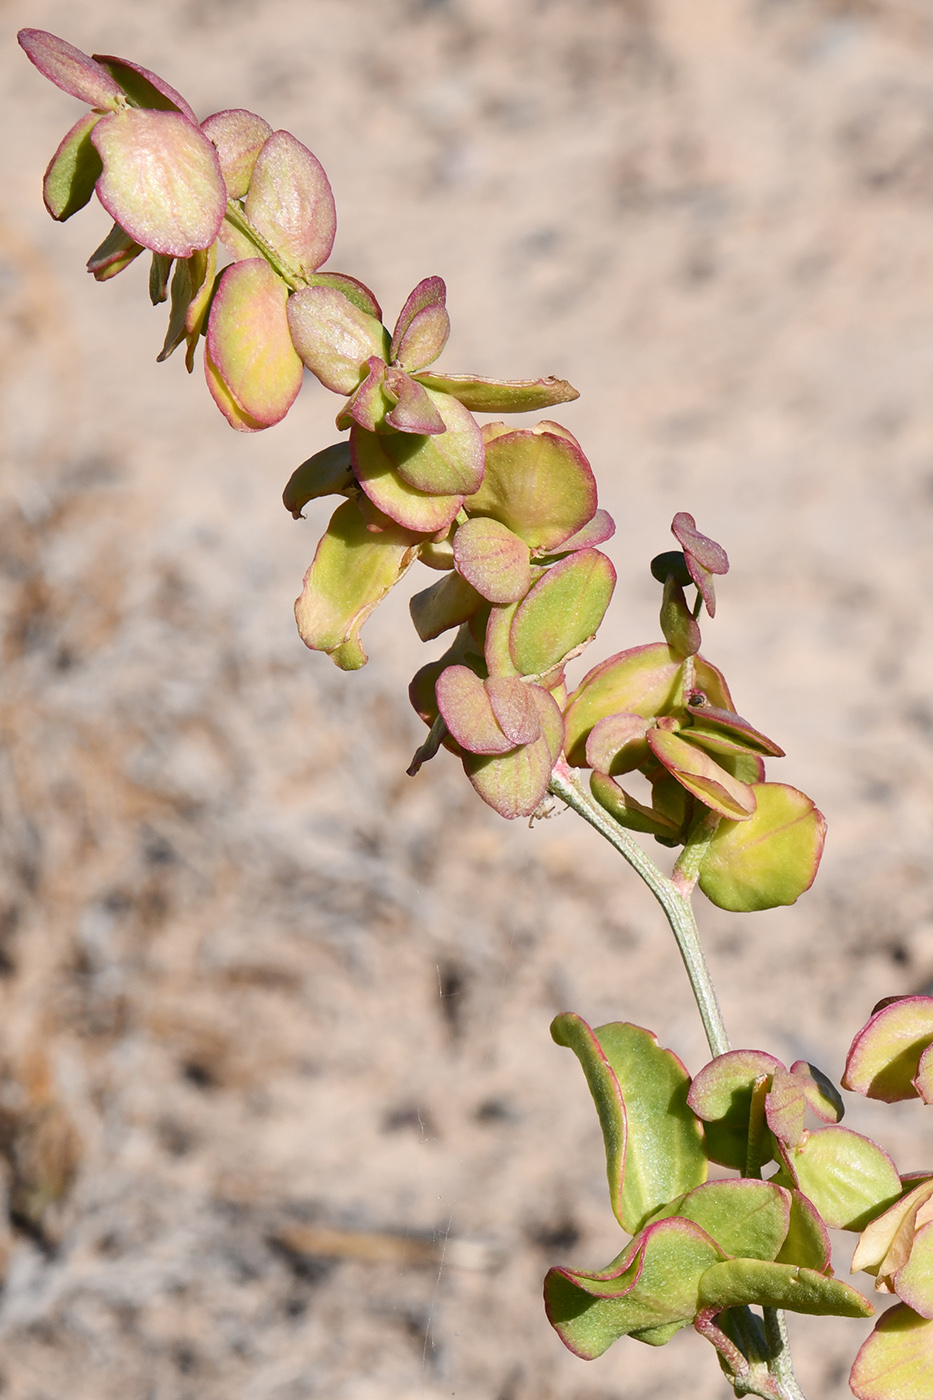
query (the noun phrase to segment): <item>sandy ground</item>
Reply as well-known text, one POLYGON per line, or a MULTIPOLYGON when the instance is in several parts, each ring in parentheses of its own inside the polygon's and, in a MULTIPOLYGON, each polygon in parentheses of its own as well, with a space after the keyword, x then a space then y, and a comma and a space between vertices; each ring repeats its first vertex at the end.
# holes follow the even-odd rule
MULTIPOLYGON (((589 1365, 567 1355, 544 1322, 539 1283, 550 1262, 599 1267, 617 1251, 594 1115, 575 1062, 547 1036, 555 1011, 644 1023, 698 1069, 705 1051, 682 971, 656 910, 606 849, 568 813, 529 829, 485 810, 446 754, 412 782, 403 772, 420 731, 404 692, 421 654, 399 595, 368 626, 369 668, 345 677, 297 641, 290 608, 327 512, 296 525, 278 501, 292 467, 333 436, 334 399, 312 384, 281 426, 258 436, 234 435, 178 360, 156 367, 164 314, 149 308, 141 264, 102 288, 82 268, 109 223, 98 207, 58 228, 41 209, 40 174, 79 106, 38 77, 12 42, 19 25, 52 28, 88 50, 122 53, 164 74, 201 112, 246 105, 294 132, 324 161, 336 191, 341 228, 331 265, 364 278, 393 317, 413 283, 434 272, 447 278, 454 330, 443 363, 455 371, 567 376, 583 395, 559 415, 583 440, 620 529, 609 548, 621 579, 611 618, 588 661, 657 636, 657 589, 645 567, 681 508, 728 547, 733 564, 704 651, 726 669, 740 709, 788 749, 779 775, 809 791, 829 818, 830 838, 818 886, 794 909, 747 917, 700 911, 733 1040, 840 1071, 848 1040, 879 995, 933 987, 933 626, 928 599, 933 528, 933 15, 921 0, 164 0, 7 0, 3 5, 2 385, 0 795, 0 1145, 4 1159, 0 1395, 27 1400, 607 1400, 725 1393, 712 1352, 690 1333, 657 1352, 627 1341, 589 1365)), ((801 1376, 810 1397, 841 1398, 860 1325, 794 1323, 801 1376)), ((884 1134, 904 1171, 931 1163, 933 1122, 917 1104, 883 1112, 854 1101, 851 1126, 884 1134)))

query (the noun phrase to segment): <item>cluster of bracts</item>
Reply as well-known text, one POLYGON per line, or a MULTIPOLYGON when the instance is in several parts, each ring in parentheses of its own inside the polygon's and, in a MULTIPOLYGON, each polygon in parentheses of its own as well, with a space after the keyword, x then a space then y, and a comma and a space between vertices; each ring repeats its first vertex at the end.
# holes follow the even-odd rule
MULTIPOLYGON (((933 1392, 933 1172, 900 1176, 889 1155, 870 1139, 840 1126, 844 1103, 828 1077, 802 1060, 789 1068, 762 1050, 733 1050, 711 1061, 692 1081, 680 1060, 648 1031, 624 1022, 592 1029, 576 1015, 564 1014, 551 1026, 554 1040, 577 1053, 602 1122, 612 1209, 631 1239, 607 1268, 593 1272, 554 1267, 545 1280, 547 1315, 567 1346, 586 1360, 598 1356, 622 1335, 659 1346, 690 1324, 713 1344, 737 1393, 775 1394, 752 1305, 815 1314, 868 1317, 875 1311, 865 1296, 833 1275, 828 1228, 861 1232, 851 1267, 876 1276, 876 1291, 902 1300, 882 1315, 856 1357, 849 1381, 859 1400, 919 1400, 933 1392), (707 1182, 709 1163, 740 1175, 707 1182), (808 1112, 821 1126, 807 1128, 808 1112)), ((842 1086, 886 1103, 913 1097, 933 1103, 933 997, 909 996, 883 1000, 851 1045, 842 1086)))
MULTIPOLYGON (((367 662, 359 634, 367 618, 417 559, 440 577, 410 602, 420 640, 453 634, 449 650, 414 676, 410 701, 430 729, 410 773, 444 746, 459 756, 478 795, 508 819, 540 812, 556 772, 589 771, 591 795, 616 823, 695 854, 690 881, 725 910, 753 910, 791 903, 813 882, 826 826, 810 799, 790 786, 765 781, 764 762, 783 750, 737 714, 723 674, 700 656, 700 609, 715 614, 714 579, 728 570, 726 553, 681 512, 671 526, 679 548, 655 557, 650 568, 662 587, 661 641, 613 655, 569 691, 564 669, 594 637, 612 596, 616 573, 600 547, 615 531, 582 448, 567 429, 548 419, 524 430, 473 416, 547 410, 578 395, 561 379, 501 380, 435 371, 449 332, 444 282, 429 276, 411 292, 390 334, 373 292, 349 275, 323 270, 337 228, 333 195, 321 163, 295 137, 243 109, 221 111, 199 123, 188 102, 158 76, 122 58, 87 55, 45 31, 26 29, 19 42, 40 72, 90 108, 67 133, 45 173, 44 201, 54 219, 67 220, 96 194, 115 224, 87 265, 97 280, 108 281, 148 250, 152 303, 171 301, 162 361, 184 343, 190 373, 200 339, 208 390, 234 429, 255 432, 282 420, 299 392, 305 369, 344 400, 335 422, 347 436, 302 463, 285 487, 284 503, 297 519, 310 500, 343 497, 320 541, 295 609, 302 639, 349 671, 367 662), (642 801, 619 782, 640 782, 642 801)), ((714 1343, 738 1393, 770 1394, 773 1383, 748 1305, 868 1317, 872 1305, 831 1273, 827 1227, 864 1231, 854 1260, 904 1301, 883 1317, 856 1360, 852 1385, 862 1400, 909 1400, 933 1392, 933 1177, 901 1181, 889 1157, 867 1139, 838 1126, 842 1102, 825 1075, 800 1061, 788 1069, 764 1051, 729 1051, 694 1078, 649 1032, 621 1022, 594 1031, 570 1014, 555 1021, 554 1038, 576 1050, 603 1121, 613 1209, 631 1240, 610 1267, 597 1273, 552 1269, 545 1286, 549 1316, 569 1348, 594 1357, 623 1334, 658 1346, 690 1322, 714 1343), (740 1172, 736 1178, 706 1182, 709 1162, 740 1172), (807 1130, 808 1109, 825 1125, 807 1130)), ((844 1085, 882 1099, 933 1097, 933 999, 914 996, 883 1005, 853 1044, 844 1085)))

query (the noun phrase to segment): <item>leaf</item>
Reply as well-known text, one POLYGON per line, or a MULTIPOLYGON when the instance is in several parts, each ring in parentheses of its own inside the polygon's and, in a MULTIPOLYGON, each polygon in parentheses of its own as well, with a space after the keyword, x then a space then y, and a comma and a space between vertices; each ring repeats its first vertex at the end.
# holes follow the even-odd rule
POLYGON ((337 508, 319 544, 313 562, 305 576, 303 589, 294 607, 300 636, 308 648, 328 653, 342 670, 358 669, 368 660, 359 638, 362 625, 416 558, 418 538, 396 526, 377 533, 370 532, 356 503, 348 500, 337 508))
POLYGON ((710 704, 702 691, 694 689, 686 708, 695 721, 692 729, 685 729, 684 734, 696 742, 715 751, 717 742, 721 743, 723 752, 750 751, 774 757, 784 757, 784 751, 775 743, 758 731, 739 715, 710 704))
POLYGON ((409 296, 400 314, 393 334, 389 359, 410 371, 421 370, 436 359, 443 349, 449 335, 450 323, 446 307, 446 287, 442 278, 433 275, 418 284, 409 296))
POLYGON ((838 1091, 826 1075, 817 1067, 803 1060, 799 1060, 790 1066, 790 1073, 800 1080, 810 1109, 825 1123, 838 1123, 844 1115, 844 1104, 838 1091))
POLYGON ((469 375, 446 375, 421 371, 416 377, 428 388, 452 395, 473 412, 490 413, 509 413, 527 411, 537 411, 577 399, 580 394, 566 381, 550 377, 534 380, 502 380, 469 375))
POLYGON ((519 602, 529 590, 532 580, 529 547, 504 525, 492 519, 474 518, 468 520, 457 529, 453 542, 453 553, 458 571, 486 599, 498 605, 519 602))
MULTIPOLYGON (((712 1159, 720 1164, 744 1172, 746 1164, 748 1134, 753 1091, 756 1080, 765 1075, 770 1080, 777 1071, 785 1069, 780 1061, 765 1051, 739 1049, 727 1052, 711 1061, 693 1078, 688 1097, 688 1103, 694 1113, 707 1124, 707 1148, 712 1159)), ((773 1158, 774 1145, 769 1133, 765 1132, 762 1143, 761 1161, 764 1165, 773 1158)))
POLYGON ((583 528, 595 514, 597 503, 596 482, 588 462, 577 442, 558 425, 542 421, 531 430, 518 430, 495 434, 496 425, 487 425, 482 432, 486 446, 486 473, 480 488, 464 503, 471 516, 491 516, 507 526, 535 551, 552 551, 583 528))
POLYGON ((700 865, 699 884, 704 894, 720 908, 744 912, 791 904, 810 887, 820 864, 827 822, 808 796, 785 784, 757 783, 750 785, 758 806, 750 819, 740 822, 728 820, 720 824, 700 865))
POLYGON ((923 1400, 930 1394, 930 1376, 933 1371, 933 1324, 902 1304, 884 1313, 857 1354, 849 1379, 850 1387, 859 1400, 923 1400))
POLYGON ((187 343, 185 362, 189 375, 193 370, 194 354, 199 338, 206 333, 208 318, 220 280, 215 276, 218 244, 214 243, 207 250, 195 252, 187 262, 193 293, 185 315, 185 328, 187 343))
POLYGON ((87 268, 99 282, 108 280, 123 270, 143 252, 142 246, 133 240, 119 225, 115 224, 105 239, 88 259, 87 268))
POLYGON ((254 166, 262 147, 272 134, 272 127, 264 118, 244 109, 226 109, 208 116, 201 124, 201 129, 217 150, 222 175, 226 186, 228 198, 238 200, 246 194, 254 166))
MULTIPOLYGON (((633 648, 610 657, 588 673, 571 696, 565 713, 568 761, 575 766, 584 766, 586 740, 593 726, 602 718, 622 711, 634 713, 648 718, 667 713, 675 706, 682 676, 682 660, 663 642, 633 648)), ((722 674, 699 656, 695 660, 696 684, 709 696, 731 710, 731 697, 722 674)))
POLYGON ((315 156, 289 132, 281 130, 273 133, 264 144, 254 166, 245 203, 246 215, 252 225, 272 247, 296 268, 310 272, 320 267, 331 254, 336 230, 336 211, 331 187, 322 166, 315 156))
POLYGON ((644 717, 631 713, 621 712, 601 719, 591 730, 586 742, 586 760, 588 765, 596 771, 613 776, 639 768, 649 757, 646 739, 649 722, 644 717))
POLYGON ((32 28, 24 28, 19 31, 17 38, 26 55, 38 70, 59 88, 94 108, 114 111, 124 96, 121 86, 101 64, 66 41, 46 31, 32 28))
POLYGON ((550 694, 538 686, 528 686, 538 711, 543 735, 534 742, 520 746, 500 757, 463 753, 464 769, 475 790, 482 799, 507 820, 533 815, 546 794, 553 766, 559 756, 563 734, 563 726, 559 708, 550 694))
POLYGON ((358 387, 370 356, 382 358, 385 348, 386 333, 380 321, 352 303, 339 291, 328 286, 316 285, 300 289, 288 298, 287 309, 288 326, 294 346, 304 365, 331 391, 349 395, 358 387))
POLYGON ((483 600, 470 583, 455 572, 451 572, 426 589, 416 594, 411 598, 409 606, 413 623, 421 641, 426 642, 435 638, 454 626, 458 626, 473 616, 482 605, 483 600))
POLYGON ((545 1281, 545 1304, 548 1318, 566 1346, 578 1356, 590 1360, 602 1354, 619 1337, 633 1332, 690 1323, 700 1309, 699 1294, 703 1274, 721 1260, 721 1251, 700 1228, 687 1221, 674 1218, 660 1221, 646 1229, 633 1264, 615 1281, 564 1269, 550 1269, 545 1281))
POLYGON ((691 1191, 678 1203, 675 1215, 696 1223, 728 1255, 767 1261, 774 1260, 788 1233, 791 1207, 790 1194, 782 1188, 769 1182, 751 1179, 709 1181, 691 1191))
POLYGON ((863 1270, 878 1276, 881 1281, 888 1280, 891 1287, 894 1277, 907 1261, 913 1241, 918 1212, 927 1205, 933 1195, 933 1180, 926 1180, 909 1190, 884 1212, 877 1215, 864 1228, 853 1256, 851 1269, 853 1273, 863 1270))
POLYGON ((355 424, 369 432, 382 431, 389 401, 383 391, 387 366, 381 355, 369 356, 366 364, 367 374, 349 400, 347 405, 337 414, 336 425, 341 432, 355 424))
POLYGON ((90 138, 92 130, 100 118, 99 113, 91 112, 79 119, 63 139, 49 164, 44 177, 43 194, 45 206, 53 219, 64 222, 88 203, 103 168, 100 157, 90 138))
POLYGON ((559 555, 585 548, 593 547, 605 542, 614 536, 616 528, 614 521, 607 511, 600 507, 587 524, 556 548, 555 553, 559 555))
POLYGON ((654 755, 687 791, 691 793, 707 806, 736 822, 745 821, 755 811, 756 797, 754 789, 734 778, 703 752, 686 743, 678 734, 659 728, 650 728, 646 736, 648 745, 654 755))
POLYGON ((459 745, 472 754, 489 755, 501 755, 515 748, 515 742, 505 734, 494 713, 490 698, 484 684, 469 667, 460 665, 446 668, 438 678, 436 689, 438 707, 450 733, 459 745))
POLYGON ((644 806, 622 789, 615 780, 595 770, 591 775, 590 784, 591 792, 600 805, 621 825, 629 829, 674 840, 680 837, 680 827, 658 812, 644 806))
POLYGON ((816 1271, 789 1264, 770 1263, 749 1259, 735 1259, 711 1265, 699 1282, 699 1298, 701 1306, 725 1309, 747 1305, 781 1308, 807 1314, 853 1317, 870 1317, 874 1311, 872 1304, 850 1285, 816 1271))
POLYGON ((92 128, 91 139, 103 162, 103 172, 96 184, 98 198, 117 223, 136 241, 153 251, 184 258, 212 243, 218 235, 226 207, 226 193, 215 149, 201 131, 179 112, 128 108, 105 116, 92 128))
POLYGON ((799 1190, 794 1189, 790 1191, 791 1199, 790 1217, 788 1231, 775 1262, 796 1265, 822 1273, 831 1274, 831 1243, 825 1224, 814 1206, 799 1190))
POLYGON ((597 550, 583 550, 569 556, 552 566, 532 588, 516 610, 510 633, 510 648, 513 661, 521 674, 544 674, 592 636, 600 625, 614 590, 616 578, 615 570, 607 557, 597 550))
POLYGON ((669 576, 665 581, 660 616, 660 627, 666 641, 677 656, 684 657, 698 653, 701 643, 700 629, 687 605, 683 589, 674 577, 669 576))
POLYGON ((727 573, 729 566, 728 557, 722 547, 708 537, 697 531, 694 517, 686 512, 680 512, 673 518, 672 532, 683 547, 687 568, 693 580, 703 597, 708 612, 711 617, 715 615, 715 593, 712 575, 727 573))
POLYGON ((402 370, 390 365, 385 374, 385 393, 394 405, 386 415, 386 422, 400 432, 429 436, 444 433, 445 424, 425 389, 402 370))
POLYGON ((623 1228, 634 1235, 660 1206, 705 1181, 707 1165, 701 1130, 687 1104, 689 1075, 673 1052, 661 1048, 652 1032, 626 1023, 611 1023, 593 1030, 579 1017, 570 1013, 555 1018, 550 1031, 555 1041, 572 1049, 580 1061, 597 1108, 605 1143, 610 1196, 613 1211, 623 1228))
POLYGON ((916 995, 899 998, 876 1011, 854 1039, 849 1051, 841 1083, 844 1088, 884 1102, 894 1102, 919 1096, 914 1080, 918 1073, 921 1057, 933 1040, 933 997, 916 995))
MULTIPOLYGON (((186 337, 187 314, 192 298, 191 264, 198 253, 191 258, 177 260, 171 286, 171 304, 169 321, 163 346, 157 358, 157 362, 165 362, 186 337)), ((153 254, 153 263, 158 258, 163 255, 153 254)), ((150 282, 151 287, 153 278, 151 273, 150 282)), ((201 267, 202 276, 205 269, 201 267)))
POLYGON ((162 78, 137 64, 114 56, 95 54, 93 59, 101 64, 120 85, 132 105, 140 108, 177 111, 182 113, 190 122, 197 126, 196 114, 184 98, 162 78))
MULTIPOLYGON (((349 435, 355 474, 364 492, 378 509, 404 527, 426 534, 435 534, 447 527, 458 513, 463 499, 461 495, 428 493, 415 488, 402 479, 388 450, 389 437, 369 432, 354 424, 349 435)), ((395 437, 410 441, 419 441, 397 433, 395 437)))
POLYGON ((424 390, 445 431, 431 436, 421 436, 410 432, 398 433, 386 437, 385 447, 403 481, 419 490, 442 494, 456 494, 462 497, 475 490, 483 479, 485 453, 480 429, 470 413, 453 398, 424 390))
POLYGON ((542 725, 534 694, 536 688, 517 677, 494 677, 488 678, 484 683, 497 721, 513 744, 528 744, 540 739, 542 732, 542 725))
POLYGON ((871 1140, 845 1128, 832 1126, 811 1133, 797 1149, 783 1153, 785 1167, 793 1181, 786 1184, 795 1184, 812 1203, 830 1228, 861 1231, 873 1217, 896 1201, 901 1193, 901 1183, 892 1159, 871 1140))
POLYGON ((300 465, 291 476, 283 493, 283 503, 294 519, 302 518, 303 508, 310 500, 333 494, 344 494, 355 485, 352 469, 349 441, 341 441, 315 454, 300 465))
POLYGON ((919 1228, 914 1236, 908 1260, 897 1273, 895 1283, 897 1295, 910 1307, 921 1316, 929 1319, 933 1318, 933 1222, 927 1222, 919 1228))
MULTIPOLYGON (((289 335, 286 313, 287 287, 264 259, 256 258, 234 263, 224 271, 210 312, 207 337, 209 360, 238 409, 263 428, 282 420, 301 388, 302 366, 289 335)), ((216 380, 209 374, 208 383, 220 409, 237 428, 215 388, 216 380)))
POLYGON ((765 1098, 765 1116, 768 1127, 776 1139, 792 1149, 798 1146, 805 1131, 806 1097, 800 1080, 782 1067, 774 1070, 771 1086, 765 1098))

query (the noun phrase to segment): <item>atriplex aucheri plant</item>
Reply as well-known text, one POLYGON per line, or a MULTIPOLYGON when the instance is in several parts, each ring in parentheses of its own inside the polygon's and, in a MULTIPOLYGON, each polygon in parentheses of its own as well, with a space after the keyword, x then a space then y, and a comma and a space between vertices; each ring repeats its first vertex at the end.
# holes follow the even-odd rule
MULTIPOLYGON (((807 795, 765 778, 765 760, 783 756, 780 747, 737 713, 724 675, 701 656, 700 613, 715 614, 714 580, 728 571, 727 554, 682 511, 671 526, 678 547, 650 561, 661 591, 660 640, 611 656, 568 692, 564 667, 592 641, 612 597, 616 573, 602 546, 614 533, 586 457, 572 433, 549 418, 523 430, 473 416, 551 409, 578 393, 558 379, 496 380, 433 369, 450 331, 442 278, 428 276, 411 292, 390 333, 373 292, 349 275, 324 270, 336 233, 333 195, 322 165, 297 138, 241 108, 215 113, 200 124, 188 103, 157 75, 125 59, 87 55, 44 31, 26 29, 18 41, 40 72, 88 108, 63 139, 45 174, 44 199, 52 218, 66 220, 96 195, 116 222, 87 267, 103 282, 149 251, 151 300, 171 303, 162 361, 183 344, 189 372, 201 338, 207 388, 232 428, 253 433, 284 418, 308 370, 342 399, 336 422, 344 437, 302 462, 285 487, 284 504, 296 517, 319 496, 342 497, 317 548, 295 608, 302 641, 348 671, 365 665, 361 625, 417 560, 437 577, 410 601, 414 627, 424 643, 450 633, 448 649, 414 675, 409 698, 429 730, 408 771, 413 775, 443 746, 459 757, 477 795, 505 818, 531 817, 556 797, 612 843, 656 896, 677 940, 714 1058, 694 1076, 644 1028, 620 1022, 592 1029, 574 1013, 557 1016, 551 1035, 580 1059, 603 1128, 611 1206, 627 1238, 613 1262, 596 1272, 554 1267, 544 1281, 547 1317, 570 1350, 593 1359, 624 1335, 656 1347, 690 1324, 712 1343, 734 1392, 788 1400, 801 1395, 791 1364, 782 1311, 867 1317, 870 1301, 833 1275, 827 1227, 861 1232, 852 1265, 902 1301, 883 1314, 855 1359, 850 1384, 860 1400, 920 1400, 933 1394, 933 1173, 902 1178, 883 1148, 838 1124, 844 1105, 828 1077, 803 1060, 787 1067, 765 1050, 731 1050, 690 905, 695 887, 721 909, 747 912, 792 903, 811 885, 820 860, 826 823, 807 795), (669 878, 652 862, 632 831, 679 851, 669 878), (707 1182, 710 1162, 735 1174, 707 1182)), ((882 1002, 852 1043, 843 1087, 887 1102, 914 1096, 933 1104, 933 997, 910 996, 882 1002)))

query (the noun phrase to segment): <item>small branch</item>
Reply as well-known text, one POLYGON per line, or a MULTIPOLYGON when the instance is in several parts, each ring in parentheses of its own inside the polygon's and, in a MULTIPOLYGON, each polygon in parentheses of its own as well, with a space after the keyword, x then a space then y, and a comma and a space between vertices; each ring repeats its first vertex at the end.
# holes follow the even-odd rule
POLYGON ((729 1051, 730 1044, 690 903, 673 882, 664 875, 626 829, 619 825, 583 788, 565 760, 561 759, 554 768, 549 791, 559 797, 619 851, 645 883, 663 909, 676 941, 687 972, 712 1055, 718 1056, 729 1051))

